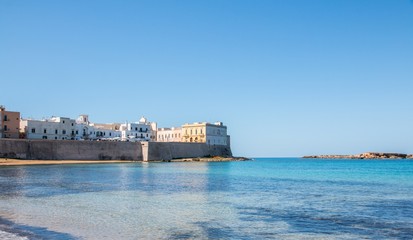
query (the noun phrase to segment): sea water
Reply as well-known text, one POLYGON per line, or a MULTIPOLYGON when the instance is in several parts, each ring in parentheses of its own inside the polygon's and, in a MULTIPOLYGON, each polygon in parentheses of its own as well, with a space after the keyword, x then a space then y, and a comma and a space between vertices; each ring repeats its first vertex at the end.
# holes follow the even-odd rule
POLYGON ((56 165, 0 167, 0 239, 218 239, 413 239, 413 161, 403 160, 327 160, 288 158, 262 158, 251 161, 231 162, 189 162, 56 165))

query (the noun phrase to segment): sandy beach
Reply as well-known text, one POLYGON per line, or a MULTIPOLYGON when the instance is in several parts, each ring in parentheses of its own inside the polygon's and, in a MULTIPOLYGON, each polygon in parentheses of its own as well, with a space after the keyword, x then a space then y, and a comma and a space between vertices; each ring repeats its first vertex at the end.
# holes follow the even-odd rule
POLYGON ((59 164, 96 164, 115 163, 126 163, 135 162, 137 161, 119 160, 24 160, 12 159, 0 158, 0 166, 6 166, 27 165, 47 165, 54 164, 52 165, 59 164))

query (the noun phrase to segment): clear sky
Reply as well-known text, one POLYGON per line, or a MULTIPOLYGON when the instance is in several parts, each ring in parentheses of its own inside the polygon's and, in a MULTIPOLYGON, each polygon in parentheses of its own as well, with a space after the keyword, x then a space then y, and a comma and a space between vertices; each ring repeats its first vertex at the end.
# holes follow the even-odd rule
POLYGON ((207 121, 223 121, 228 127, 234 154, 245 156, 299 156, 309 154, 347 154, 368 151, 413 152, 413 1, 409 0, 222 0, 108 1, 104 0, 88 1, 43 1, 0 0, 0 102, 10 110, 20 111, 23 117, 42 118, 54 115, 76 118, 78 114, 88 113, 92 122, 113 122, 136 121, 143 115, 161 127, 178 126, 186 122, 207 121))

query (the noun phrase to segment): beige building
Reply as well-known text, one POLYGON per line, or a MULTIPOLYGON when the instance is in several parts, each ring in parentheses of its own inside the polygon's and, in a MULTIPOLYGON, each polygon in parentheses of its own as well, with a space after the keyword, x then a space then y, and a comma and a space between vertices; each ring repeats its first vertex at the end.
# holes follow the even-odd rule
POLYGON ((18 112, 6 111, 5 107, 0 105, 0 127, 1 125, 0 134, 0 138, 19 138, 20 112, 18 112))
POLYGON ((159 128, 157 131, 157 141, 160 142, 181 142, 182 140, 182 128, 178 127, 178 128, 171 127, 173 128, 159 128))
POLYGON ((229 137, 227 134, 227 127, 221 122, 217 122, 213 124, 204 122, 200 123, 199 122, 191 124, 184 124, 182 127, 182 142, 197 142, 206 143, 209 145, 229 145, 229 137))

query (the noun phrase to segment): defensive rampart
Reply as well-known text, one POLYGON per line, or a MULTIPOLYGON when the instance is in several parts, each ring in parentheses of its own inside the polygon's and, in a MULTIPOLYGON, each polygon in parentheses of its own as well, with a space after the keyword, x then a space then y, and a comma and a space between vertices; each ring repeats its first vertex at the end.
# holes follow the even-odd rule
POLYGON ((228 157, 232 156, 231 150, 229 146, 212 146, 201 143, 185 143, 137 142, 120 142, 98 141, 82 141, 60 140, 36 140, 14 139, 0 139, 0 157, 7 158, 30 159, 55 160, 126 160, 145 161, 168 160, 183 158, 191 158, 213 156, 223 156, 228 157))
POLYGON ((204 143, 191 143, 169 142, 142 142, 143 154, 143 159, 148 161, 157 160, 168 160, 184 158, 194 158, 201 157, 216 156, 231 157, 232 153, 229 146, 213 145, 208 145, 204 143))

